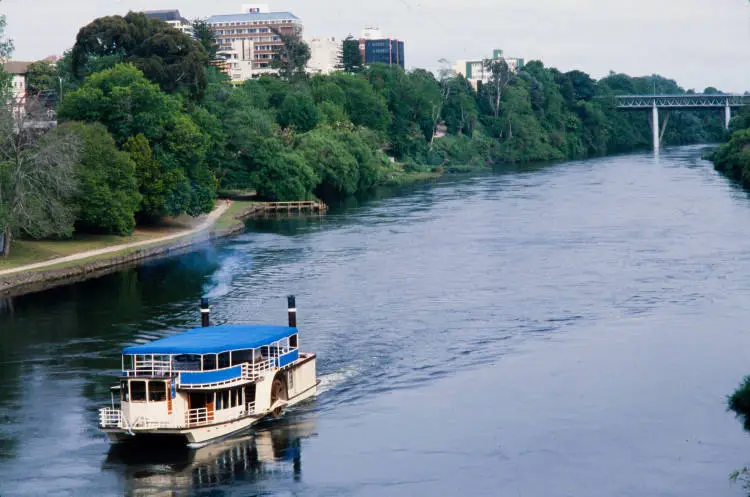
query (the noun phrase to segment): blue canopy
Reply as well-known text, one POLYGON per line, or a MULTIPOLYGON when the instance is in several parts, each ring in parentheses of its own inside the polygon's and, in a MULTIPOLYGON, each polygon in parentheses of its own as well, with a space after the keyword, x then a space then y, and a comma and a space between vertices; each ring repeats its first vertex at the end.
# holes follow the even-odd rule
POLYGON ((156 340, 145 344, 127 347, 122 350, 123 355, 143 355, 214 354, 232 350, 251 349, 258 348, 298 333, 298 329, 284 326, 258 325, 222 325, 193 329, 179 334, 156 340))

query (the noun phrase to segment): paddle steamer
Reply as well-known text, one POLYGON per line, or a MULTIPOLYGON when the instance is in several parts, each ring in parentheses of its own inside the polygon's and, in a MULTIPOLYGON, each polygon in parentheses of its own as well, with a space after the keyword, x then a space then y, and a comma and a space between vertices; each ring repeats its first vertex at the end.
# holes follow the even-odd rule
POLYGON ((112 406, 99 410, 99 426, 113 442, 162 438, 172 439, 195 447, 244 431, 262 419, 280 417, 285 409, 315 395, 317 387, 315 354, 300 352, 296 316, 295 298, 291 295, 288 299, 289 326, 255 325, 227 325, 211 326, 209 322, 210 309, 206 298, 201 301, 202 327, 140 345, 126 347, 122 352, 122 370, 119 384, 112 388, 112 406))

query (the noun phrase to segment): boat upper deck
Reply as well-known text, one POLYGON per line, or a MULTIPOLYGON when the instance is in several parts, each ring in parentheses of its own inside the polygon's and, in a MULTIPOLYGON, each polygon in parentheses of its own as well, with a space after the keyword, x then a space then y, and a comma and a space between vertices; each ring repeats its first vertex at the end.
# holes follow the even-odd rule
POLYGON ((144 344, 127 347, 122 350, 123 355, 173 355, 190 354, 194 355, 215 354, 237 350, 245 350, 259 348, 298 334, 297 328, 284 326, 262 325, 218 325, 220 326, 201 327, 144 344))
POLYGON ((123 348, 122 377, 174 377, 181 388, 217 388, 230 383, 254 381, 265 371, 286 366, 299 359, 298 331, 295 327, 263 325, 222 325, 198 328, 143 344, 123 348))

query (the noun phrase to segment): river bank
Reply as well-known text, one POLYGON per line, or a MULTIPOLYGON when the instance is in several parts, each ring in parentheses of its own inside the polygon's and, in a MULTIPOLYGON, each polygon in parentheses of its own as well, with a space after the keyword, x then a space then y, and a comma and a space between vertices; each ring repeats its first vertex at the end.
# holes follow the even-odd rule
POLYGON ((244 220, 258 214, 260 202, 238 201, 227 203, 218 202, 216 209, 194 228, 160 238, 117 245, 101 249, 75 253, 71 255, 0 271, 0 297, 16 296, 70 284, 101 276, 124 268, 137 266, 147 261, 181 253, 209 240, 231 236, 244 230, 244 220))

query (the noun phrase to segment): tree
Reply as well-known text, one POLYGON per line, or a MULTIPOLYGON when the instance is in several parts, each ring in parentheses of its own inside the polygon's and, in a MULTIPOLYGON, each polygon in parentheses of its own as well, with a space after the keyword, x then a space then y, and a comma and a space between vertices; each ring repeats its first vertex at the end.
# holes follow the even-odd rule
MULTIPOLYGON (((0 59, 9 60, 13 51, 13 41, 5 37, 5 33, 7 22, 5 15, 0 15, 0 59)), ((0 88, 5 91, 10 82, 10 76, 3 69, 2 65, 0 65, 0 88)))
MULTIPOLYGON (((40 140, 38 132, 32 129, 26 129, 23 122, 16 119, 10 106, 2 106, 0 110, 0 255, 10 257, 12 238, 23 234, 35 238, 54 236, 70 236, 73 231, 74 211, 69 201, 75 193, 77 185, 73 173, 73 167, 78 151, 78 145, 74 140, 62 141, 47 136, 40 140)), ((4 36, 6 24, 5 16, 0 16, 0 57, 10 58, 14 44, 4 36)), ((10 79, 0 67, 0 98, 7 100, 10 96, 10 79)))
POLYGON ((285 34, 275 28, 271 28, 273 33, 280 38, 282 45, 279 54, 275 56, 272 62, 272 67, 279 69, 281 78, 288 81, 295 79, 305 78, 305 69, 311 57, 310 47, 303 41, 298 33, 290 34, 285 34))
POLYGON ((500 113, 500 105, 503 91, 510 81, 511 77, 511 72, 507 63, 502 57, 498 59, 488 59, 484 61, 485 70, 489 72, 489 81, 486 86, 488 98, 495 118, 498 118, 500 113))
POLYGON ((114 140, 103 125, 72 122, 62 125, 49 134, 54 139, 76 142, 80 144, 78 159, 74 166, 74 171, 79 187, 74 199, 77 210, 75 226, 77 231, 96 233, 108 233, 120 235, 130 235, 135 227, 135 214, 139 209, 141 200, 136 179, 136 166, 127 153, 118 150, 114 140))
POLYGON ((137 67, 152 81, 169 93, 185 91, 194 99, 200 98, 207 85, 206 68, 208 57, 203 47, 189 36, 159 20, 147 18, 145 14, 131 12, 124 17, 114 16, 98 18, 79 31, 72 52, 72 69, 77 78, 82 79, 99 70, 124 62, 132 63, 137 67))
POLYGON ((30 63, 27 69, 27 87, 30 94, 36 95, 45 91, 52 90, 57 91, 59 87, 58 75, 56 70, 50 63, 43 61, 30 63))
POLYGON ((210 137, 181 109, 179 99, 162 92, 157 85, 146 80, 143 73, 130 64, 121 64, 88 77, 80 89, 68 95, 59 109, 59 115, 62 120, 74 120, 92 122, 100 122, 105 125, 120 146, 141 133, 147 139, 161 170, 159 177, 164 182, 159 191, 164 196, 158 200, 153 198, 153 190, 143 191, 142 195, 149 199, 147 205, 153 207, 159 205, 164 210, 141 213, 148 217, 174 216, 186 212, 193 216, 212 211, 217 183, 207 164, 210 137))
POLYGON ((150 140, 158 141, 165 138, 169 126, 180 112, 180 101, 162 92, 157 85, 147 80, 142 72, 130 64, 121 64, 114 67, 94 74, 87 78, 79 90, 69 93, 58 110, 59 119, 93 122, 102 122, 120 145, 133 136, 142 133, 150 140))
POLYGON ((476 94, 468 81, 463 76, 459 75, 445 81, 443 85, 446 85, 448 94, 443 109, 443 113, 442 117, 446 124, 450 134, 464 134, 471 136, 474 130, 478 116, 478 108, 476 102, 476 94))
POLYGON ((192 23, 194 37, 203 48, 210 60, 215 60, 219 46, 216 42, 212 28, 206 19, 195 19, 192 23))
POLYGON ((267 160, 253 172, 253 184, 260 197, 276 201, 292 201, 305 200, 312 197, 311 193, 317 183, 318 179, 313 170, 299 153, 280 150, 270 155, 267 160))
POLYGON ((568 78, 572 85, 574 94, 574 99, 588 101, 593 99, 596 94, 596 82, 587 74, 578 70, 573 70, 564 74, 568 78))
POLYGON ((341 51, 339 55, 339 62, 337 68, 347 73, 353 74, 361 72, 363 68, 363 62, 358 40, 349 35, 345 40, 343 40, 341 51))
POLYGON ((141 204, 138 210, 141 216, 146 219, 156 219, 162 216, 167 209, 165 204, 166 188, 164 174, 160 164, 154 158, 148 139, 141 133, 127 140, 122 149, 128 154, 135 165, 135 175, 139 192, 141 196, 141 204))
POLYGON ((298 150, 304 158, 307 165, 311 167, 320 181, 316 191, 319 196, 325 198, 350 195, 356 192, 359 181, 359 166, 356 159, 332 129, 320 127, 306 134, 301 138, 298 150))
POLYGON ((387 103, 384 97, 376 92, 371 84, 363 77, 345 74, 335 74, 330 78, 343 90, 345 97, 344 107, 350 119, 355 125, 368 127, 377 131, 385 131, 389 126, 391 119, 387 103))
POLYGON ((71 201, 77 190, 77 184, 73 169, 78 156, 79 144, 73 139, 60 140, 58 136, 48 135, 39 139, 34 130, 24 129, 23 122, 16 122, 9 106, 0 109, 0 234, 3 242, 2 255, 9 257, 13 238, 23 234, 32 238, 65 237, 72 235, 75 212, 71 201))
POLYGON ((319 116, 318 111, 312 98, 309 94, 301 92, 294 92, 287 95, 279 111, 278 118, 278 122, 283 128, 292 127, 299 132, 306 132, 312 130, 317 124, 319 120, 319 116))

